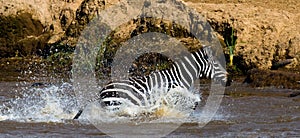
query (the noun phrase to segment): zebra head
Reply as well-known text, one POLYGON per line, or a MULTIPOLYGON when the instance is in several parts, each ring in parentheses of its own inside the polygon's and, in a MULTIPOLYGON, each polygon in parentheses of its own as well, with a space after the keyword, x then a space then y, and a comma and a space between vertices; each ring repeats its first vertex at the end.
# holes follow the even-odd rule
POLYGON ((207 68, 203 68, 206 70, 202 71, 207 78, 210 78, 217 82, 222 84, 224 86, 229 86, 231 81, 232 80, 228 79, 228 74, 226 70, 217 58, 213 56, 212 50, 210 46, 203 46, 203 50, 206 60, 207 64, 207 68))

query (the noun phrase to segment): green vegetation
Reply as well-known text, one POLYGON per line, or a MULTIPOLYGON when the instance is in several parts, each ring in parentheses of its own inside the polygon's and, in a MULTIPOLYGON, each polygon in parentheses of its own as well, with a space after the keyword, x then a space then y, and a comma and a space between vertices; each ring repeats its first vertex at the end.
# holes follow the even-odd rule
POLYGON ((69 45, 58 43, 59 44, 54 44, 50 46, 49 53, 45 53, 46 55, 45 63, 51 67, 55 72, 60 72, 69 71, 71 70, 73 55, 74 47, 72 47, 69 45))
POLYGON ((228 48, 230 61, 229 64, 231 66, 233 66, 233 62, 234 54, 236 43, 237 38, 236 33, 236 29, 235 31, 233 27, 225 27, 225 33, 224 31, 225 35, 222 37, 224 37, 224 41, 226 45, 228 48))

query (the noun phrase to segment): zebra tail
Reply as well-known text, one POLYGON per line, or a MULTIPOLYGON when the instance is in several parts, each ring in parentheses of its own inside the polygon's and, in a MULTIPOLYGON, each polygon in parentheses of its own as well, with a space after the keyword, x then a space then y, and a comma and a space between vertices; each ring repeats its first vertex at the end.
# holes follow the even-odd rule
POLYGON ((79 118, 83 111, 83 109, 80 109, 77 113, 73 119, 74 120, 79 118))
MULTIPOLYGON (((82 109, 79 109, 79 110, 73 119, 74 120, 79 118, 82 113, 84 108, 88 105, 87 104, 84 106, 80 108, 82 109)), ((96 97, 88 101, 88 103, 90 103, 94 101, 99 100, 100 96, 98 94, 96 97)))

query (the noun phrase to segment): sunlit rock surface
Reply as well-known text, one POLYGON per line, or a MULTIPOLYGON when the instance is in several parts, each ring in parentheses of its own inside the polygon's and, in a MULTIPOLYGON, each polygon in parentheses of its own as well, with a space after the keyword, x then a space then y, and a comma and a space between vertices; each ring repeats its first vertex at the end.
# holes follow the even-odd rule
MULTIPOLYGON (((287 59, 292 59, 292 63, 286 66, 288 68, 296 68, 300 60, 300 26, 298 25, 300 13, 298 9, 299 4, 296 0, 286 2, 274 1, 264 2, 257 0, 251 2, 243 1, 230 1, 224 2, 216 0, 204 0, 200 1, 186 0, 185 2, 187 6, 194 8, 208 19, 213 28, 217 31, 222 42, 224 34, 229 33, 224 31, 225 27, 233 27, 237 32, 236 60, 235 64, 239 64, 245 69, 255 68, 266 69, 271 68, 274 63, 287 59)), ((67 44, 74 47, 80 34, 84 28, 98 13, 112 5, 116 4, 120 0, 105 1, 107 0, 30 0, 24 1, 14 0, 6 1, 2 0, 0 9, 1 23, 1 31, 0 57, 14 57, 18 52, 19 56, 36 55, 40 55, 49 50, 50 44, 67 44)), ((132 32, 142 24, 134 21, 120 28, 119 33, 120 40, 131 36, 132 32)), ((164 23, 168 26, 168 22, 164 23)), ((143 29, 147 30, 147 26, 143 29)))

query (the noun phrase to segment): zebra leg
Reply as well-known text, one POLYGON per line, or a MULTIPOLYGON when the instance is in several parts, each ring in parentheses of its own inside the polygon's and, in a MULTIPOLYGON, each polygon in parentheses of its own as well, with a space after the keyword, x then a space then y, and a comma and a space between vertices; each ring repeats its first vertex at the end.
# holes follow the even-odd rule
POLYGON ((196 94, 197 100, 195 102, 193 107, 191 108, 194 110, 195 110, 201 101, 201 97, 200 94, 196 94))
POLYGON ((200 85, 200 79, 198 79, 194 80, 194 81, 191 88, 192 90, 192 92, 193 90, 195 94, 197 99, 196 102, 195 102, 193 107, 191 108, 194 110, 196 110, 197 107, 201 101, 200 85))

